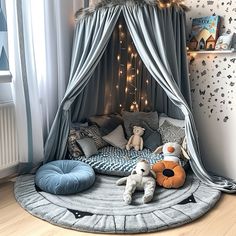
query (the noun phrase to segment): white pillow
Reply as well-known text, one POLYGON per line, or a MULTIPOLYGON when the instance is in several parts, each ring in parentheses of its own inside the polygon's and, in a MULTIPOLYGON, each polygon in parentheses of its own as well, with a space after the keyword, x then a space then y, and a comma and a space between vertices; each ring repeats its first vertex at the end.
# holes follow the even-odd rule
POLYGON ((122 125, 119 125, 117 128, 107 135, 102 137, 103 139, 104 140, 111 145, 115 147, 117 147, 123 149, 124 149, 128 141, 127 141, 125 137, 124 132, 122 125))
POLYGON ((184 128, 185 126, 185 120, 182 120, 171 118, 167 116, 163 113, 161 115, 160 113, 159 120, 159 127, 163 125, 162 124, 164 123, 164 121, 168 120, 167 121, 175 126, 184 128))

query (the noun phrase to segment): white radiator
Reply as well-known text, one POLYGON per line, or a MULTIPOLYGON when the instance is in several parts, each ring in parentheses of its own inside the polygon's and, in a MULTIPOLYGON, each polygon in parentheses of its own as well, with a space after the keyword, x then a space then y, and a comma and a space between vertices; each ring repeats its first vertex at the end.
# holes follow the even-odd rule
POLYGON ((18 160, 18 153, 17 136, 15 118, 15 108, 13 103, 7 103, 3 104, 0 104, 0 178, 2 178, 6 176, 14 173, 17 165, 19 161, 18 160))

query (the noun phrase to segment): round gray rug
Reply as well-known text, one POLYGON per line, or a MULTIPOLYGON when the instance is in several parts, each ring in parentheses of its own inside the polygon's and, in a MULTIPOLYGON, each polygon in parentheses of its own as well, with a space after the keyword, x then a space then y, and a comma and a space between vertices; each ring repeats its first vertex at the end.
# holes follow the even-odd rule
POLYGON ((202 183, 193 175, 188 175, 185 185, 181 188, 176 190, 174 189, 169 190, 157 187, 153 201, 147 204, 142 203, 143 192, 135 192, 132 205, 127 205, 123 202, 122 197, 125 186, 116 186, 117 177, 97 175, 95 183, 90 189, 76 195, 64 196, 54 195, 43 192, 35 187, 33 175, 27 175, 18 177, 15 184, 15 195, 16 199, 21 205, 25 209, 31 214, 56 225, 81 231, 109 233, 131 233, 150 232, 157 231, 178 226, 192 221, 206 213, 220 198, 221 192, 211 188, 202 183))

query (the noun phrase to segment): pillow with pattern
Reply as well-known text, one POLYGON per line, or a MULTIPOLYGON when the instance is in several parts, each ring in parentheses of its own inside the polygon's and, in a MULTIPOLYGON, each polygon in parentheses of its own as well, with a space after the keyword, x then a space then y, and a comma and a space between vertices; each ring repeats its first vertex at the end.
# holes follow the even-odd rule
POLYGON ((130 112, 124 111, 123 110, 122 115, 124 122, 125 131, 128 137, 130 137, 133 133, 133 127, 134 125, 143 127, 142 126, 142 122, 146 122, 151 129, 156 130, 157 130, 159 126, 158 113, 156 112, 130 112))
POLYGON ((68 137, 67 143, 67 147, 69 152, 72 157, 77 157, 83 155, 83 152, 79 146, 76 140, 78 140, 82 138, 83 137, 81 133, 77 130, 75 129, 71 129, 68 137))
POLYGON ((175 126, 184 128, 185 126, 185 120, 177 119, 172 118, 167 116, 167 115, 163 113, 159 115, 159 127, 163 124, 166 119, 167 121, 175 126))
POLYGON ((184 128, 175 126, 166 120, 165 120, 163 124, 159 127, 158 131, 160 132, 163 144, 165 143, 172 142, 176 142, 180 144, 182 144, 183 141, 185 136, 185 132, 184 128))
POLYGON ((81 127, 80 130, 81 134, 88 137, 93 139, 98 149, 99 149, 108 145, 108 143, 103 140, 102 137, 102 136, 98 127, 99 126, 93 125, 91 126, 85 127, 81 127))

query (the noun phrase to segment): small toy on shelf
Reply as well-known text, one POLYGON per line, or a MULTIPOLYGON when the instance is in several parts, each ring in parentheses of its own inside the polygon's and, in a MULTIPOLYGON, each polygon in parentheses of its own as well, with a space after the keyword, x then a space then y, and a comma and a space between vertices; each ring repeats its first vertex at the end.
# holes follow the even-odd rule
POLYGON ((216 43, 216 45, 215 49, 218 50, 227 50, 231 49, 232 45, 232 42, 234 37, 234 33, 226 33, 222 35, 218 38, 218 39, 216 43))

